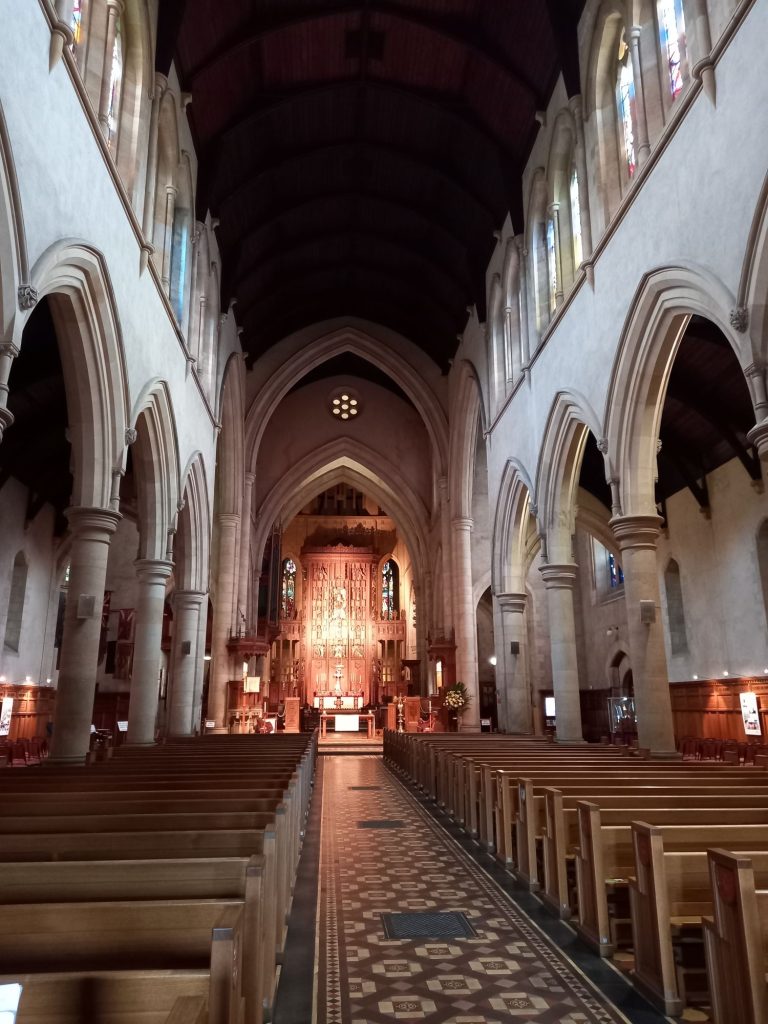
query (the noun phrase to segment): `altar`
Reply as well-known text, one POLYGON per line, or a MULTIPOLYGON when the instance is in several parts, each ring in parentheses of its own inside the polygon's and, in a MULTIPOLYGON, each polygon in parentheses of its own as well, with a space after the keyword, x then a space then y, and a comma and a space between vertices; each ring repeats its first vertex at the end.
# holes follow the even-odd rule
POLYGON ((313 702, 314 708, 324 711, 326 710, 355 711, 363 707, 363 696, 358 694, 315 694, 313 702))
POLYGON ((343 732, 358 733, 361 719, 366 721, 368 739, 373 738, 375 731, 375 716, 371 711, 362 714, 342 713, 334 715, 322 714, 320 722, 320 734, 321 738, 327 737, 328 722, 333 719, 335 733, 343 732))

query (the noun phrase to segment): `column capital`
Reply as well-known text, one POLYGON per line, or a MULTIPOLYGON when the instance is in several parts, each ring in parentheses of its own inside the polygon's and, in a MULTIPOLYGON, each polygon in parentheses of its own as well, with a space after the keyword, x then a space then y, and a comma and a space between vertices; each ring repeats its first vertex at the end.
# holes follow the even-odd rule
POLYGON ((18 357, 20 351, 17 345, 12 341, 4 341, 0 343, 0 357, 6 357, 12 359, 18 357))
POLYGON ((199 608, 207 597, 206 593, 202 591, 190 590, 178 590, 173 593, 172 600, 174 610, 185 608, 186 609, 192 609, 199 608))
POLYGON ((642 34, 642 30, 641 26, 635 25, 630 28, 629 33, 629 37, 633 42, 637 42, 640 38, 642 34))
POLYGON ((220 526, 234 528, 239 524, 240 516, 238 513, 219 513, 217 516, 217 521, 220 526))
POLYGON ((141 581, 162 583, 166 581, 170 576, 174 567, 174 562, 162 559, 137 559, 134 563, 137 576, 141 581))
POLYGON ((761 460, 765 461, 768 460, 768 418, 758 423, 747 432, 747 439, 750 444, 754 446, 761 460))
POLYGON ((471 531, 474 524, 472 518, 468 517, 456 516, 451 519, 451 524, 454 529, 457 530, 471 531))
POLYGON ((572 113, 577 120, 583 120, 583 98, 581 94, 577 93, 570 97, 568 104, 572 113))
POLYGON ((552 564, 544 564, 539 567, 546 589, 564 589, 573 590, 577 582, 578 576, 578 565, 571 563, 556 563, 552 564))
POLYGON ((655 515, 630 515, 618 516, 611 519, 609 524, 622 552, 631 549, 643 549, 655 551, 662 521, 660 517, 655 515))
POLYGON ((256 474, 249 471, 244 474, 244 480, 246 485, 252 487, 255 482, 256 474))
POLYGON ((521 614, 525 611, 527 603, 527 594, 524 592, 508 592, 495 595, 497 601, 500 607, 503 611, 509 611, 521 614))
POLYGON ((176 186, 172 184, 167 184, 165 187, 167 196, 171 196, 175 197, 178 193, 178 190, 176 186))
POLYGON ((115 10, 118 16, 122 15, 124 11, 124 0, 107 0, 107 8, 115 10))
POLYGON ((114 533, 122 517, 120 513, 107 508, 93 507, 69 507, 64 513, 70 528, 74 535, 80 535, 90 532, 109 536, 114 533))

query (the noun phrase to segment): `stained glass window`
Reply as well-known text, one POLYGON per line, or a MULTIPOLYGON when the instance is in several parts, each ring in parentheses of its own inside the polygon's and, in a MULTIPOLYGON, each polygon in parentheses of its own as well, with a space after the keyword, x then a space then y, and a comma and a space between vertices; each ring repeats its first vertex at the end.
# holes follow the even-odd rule
POLYGON ((397 565, 392 559, 388 559, 382 568, 381 591, 381 618, 385 620, 394 620, 398 618, 399 608, 399 577, 397 565))
POLYGON ((624 576, 622 568, 616 559, 614 554, 609 552, 608 555, 608 564, 609 572, 610 586, 613 590, 624 583, 624 576))
POLYGON ((297 568, 295 562, 290 558, 283 561, 281 600, 281 608, 280 619, 293 619, 295 615, 295 601, 297 568))
POLYGON ((123 47, 120 21, 118 20, 116 25, 115 38, 113 47, 110 80, 108 117, 108 144, 112 145, 117 133, 123 66, 123 47))
POLYGON ((658 9, 659 13, 659 26, 662 50, 667 62, 668 72, 668 84, 673 101, 680 93, 688 74, 687 67, 685 27, 682 0, 660 0, 658 9))
POLYGON ((634 129, 635 88, 629 51, 623 31, 619 46, 618 61, 617 88, 617 102, 622 134, 626 164, 629 178, 633 177, 636 165, 634 129))
POLYGON ((76 51, 81 44, 83 28, 82 24, 83 10, 83 4, 82 0, 74 0, 73 7, 72 17, 70 26, 72 31, 73 37, 72 50, 76 51))
POLYGON ((576 167, 572 167, 570 182, 570 206, 573 247, 574 268, 578 268, 583 258, 581 217, 580 212, 580 197, 578 177, 576 167))
POLYGON ((556 296, 558 284, 557 277, 556 246, 556 238, 555 227, 553 217, 547 220, 546 235, 546 241, 548 272, 549 296, 549 304, 550 312, 554 312, 556 305, 556 296))

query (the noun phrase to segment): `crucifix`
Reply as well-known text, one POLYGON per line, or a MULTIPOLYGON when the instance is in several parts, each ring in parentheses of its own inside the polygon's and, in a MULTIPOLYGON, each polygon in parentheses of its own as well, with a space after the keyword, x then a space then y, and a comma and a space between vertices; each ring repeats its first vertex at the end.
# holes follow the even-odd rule
POLYGON ((343 671, 341 664, 337 664, 335 669, 334 676, 336 681, 335 686, 336 693, 340 692, 341 686, 341 682, 343 671))

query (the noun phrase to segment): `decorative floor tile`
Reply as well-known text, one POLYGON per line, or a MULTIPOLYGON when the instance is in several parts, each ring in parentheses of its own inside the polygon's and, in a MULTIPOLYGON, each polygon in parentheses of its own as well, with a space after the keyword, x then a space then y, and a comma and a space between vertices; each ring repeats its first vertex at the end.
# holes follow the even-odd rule
POLYGON ((430 1024, 502 1024, 515 1021, 548 1024, 626 1024, 626 1019, 533 925, 376 758, 347 756, 325 760, 323 796, 317 1024, 382 1024, 423 1020, 430 1024))

